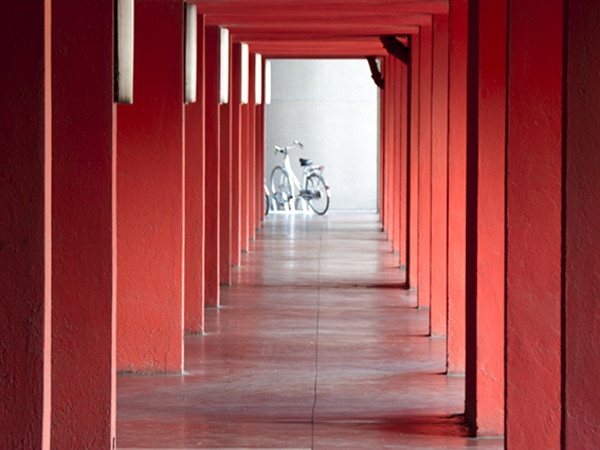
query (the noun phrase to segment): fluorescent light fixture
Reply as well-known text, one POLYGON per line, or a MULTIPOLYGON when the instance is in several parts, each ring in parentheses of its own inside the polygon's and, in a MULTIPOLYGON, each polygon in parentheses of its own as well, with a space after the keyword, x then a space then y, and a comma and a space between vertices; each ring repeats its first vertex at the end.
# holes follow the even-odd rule
POLYGON ((229 30, 225 28, 221 28, 220 31, 220 103, 225 104, 229 102, 229 51, 230 47, 229 40, 229 30))
POLYGON ((266 105, 270 105, 271 103, 271 62, 272 61, 268 60, 265 63, 265 72, 264 76, 265 80, 264 79, 265 83, 264 101, 266 105))
POLYGON ((255 57, 255 104, 262 104, 262 81, 263 83, 262 76, 262 54, 256 54, 255 57))
POLYGON ((242 42, 241 47, 241 104, 248 104, 249 100, 249 49, 248 44, 242 42))
POLYGON ((185 90, 185 103, 192 103, 196 102, 197 96, 197 9, 196 5, 190 4, 185 4, 185 90))
POLYGON ((115 9, 116 17, 116 42, 115 49, 116 53, 115 58, 115 101, 119 103, 129 104, 133 104, 133 81, 134 59, 134 0, 117 0, 115 9))

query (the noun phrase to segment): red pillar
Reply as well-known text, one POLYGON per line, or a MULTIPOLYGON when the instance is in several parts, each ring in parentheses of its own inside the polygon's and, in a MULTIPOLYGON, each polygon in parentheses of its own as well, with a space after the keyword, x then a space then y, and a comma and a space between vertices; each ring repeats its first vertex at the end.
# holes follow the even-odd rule
POLYGON ((422 26, 419 36, 420 68, 419 101, 419 145, 418 149, 419 167, 418 200, 418 299, 419 307, 429 307, 431 298, 431 169, 431 122, 432 80, 432 25, 422 26))
POLYGON ((468 118, 467 167, 467 229, 466 304, 467 308, 466 375, 466 419, 474 433, 481 436, 504 436, 504 309, 505 190, 506 94, 506 55, 507 1, 485 2, 471 2, 469 14, 468 118))
POLYGON ((256 131, 256 167, 258 179, 257 181, 259 190, 257 194, 258 201, 257 208, 258 226, 262 228, 262 221, 266 207, 265 202, 263 185, 265 181, 265 166, 264 162, 265 154, 265 132, 264 107, 262 103, 262 99, 256 99, 257 104, 255 105, 256 131))
POLYGON ((401 85, 402 81, 401 74, 401 61, 394 57, 393 64, 393 81, 392 85, 393 105, 393 134, 391 138, 393 143, 392 172, 392 225, 393 252, 400 252, 400 204, 402 188, 400 183, 401 161, 401 141, 402 137, 401 130, 401 123, 402 119, 401 110, 401 85))
POLYGON ((248 105, 241 105, 241 141, 240 145, 241 159, 241 169, 242 173, 241 180, 242 189, 241 204, 242 211, 241 214, 241 247, 242 251, 248 251, 249 243, 249 171, 248 138, 249 118, 248 105))
POLYGON ((249 228, 250 232, 250 238, 254 239, 258 222, 256 212, 258 179, 256 159, 256 125, 255 84, 255 61, 254 54, 250 54, 248 66, 249 71, 248 76, 249 84, 248 101, 248 107, 250 120, 249 125, 248 147, 250 160, 250 202, 249 206, 250 222, 249 228))
POLYGON ((205 183, 205 269, 205 305, 214 307, 219 305, 220 290, 219 259, 220 238, 219 215, 220 208, 219 193, 220 166, 219 159, 219 140, 220 136, 219 125, 220 79, 219 61, 220 51, 220 28, 216 26, 207 26, 205 32, 205 65, 206 69, 205 74, 205 168, 206 172, 205 183))
POLYGON ((432 150, 431 173, 432 186, 431 205, 431 305, 430 309, 431 331, 432 336, 446 336, 447 330, 447 254, 448 172, 448 66, 449 44, 449 19, 447 15, 435 15, 433 25, 433 80, 432 103, 432 150))
POLYGON ((563 1, 532 0, 528 2, 511 1, 509 8, 509 25, 507 157, 506 288, 506 435, 508 448, 559 448, 561 440, 561 302, 562 155, 562 129, 563 117, 561 113, 563 56, 563 1))
POLYGON ((241 199, 242 193, 242 188, 241 179, 242 175, 241 154, 241 49, 241 43, 234 43, 232 50, 232 84, 231 101, 232 115, 231 119, 232 137, 232 210, 231 247, 232 265, 237 266, 241 266, 241 237, 242 203, 241 199))
POLYGON ((204 88, 204 15, 198 15, 197 32, 198 36, 197 75, 197 102, 185 105, 185 292, 185 330, 189 333, 202 333, 204 329, 204 279, 205 265, 204 258, 205 210, 205 163, 204 88))
POLYGON ((51 168, 51 76, 50 1, 40 2, 3 2, 0 6, 0 46, 2 50, 4 70, 0 70, 0 105, 0 139, 4 145, 0 195, 2 205, 0 227, 3 240, 0 261, 0 342, 7 344, 2 346, 2 363, 0 367, 0 398, 2 398, 0 410, 0 448, 50 448, 51 376, 51 168))
POLYGON ((113 230, 113 133, 113 4, 98 5, 93 1, 70 2, 62 0, 53 0, 52 5, 52 253, 52 418, 51 447, 56 448, 110 447, 115 434, 115 380, 113 328, 113 230))
MULTIPOLYGON (((390 167, 391 138, 393 134, 393 128, 390 122, 392 113, 391 110, 392 99, 391 90, 388 86, 383 92, 383 113, 382 118, 383 128, 382 132, 383 140, 383 145, 381 163, 381 185, 382 189, 381 194, 382 222, 382 226, 389 240, 390 237, 389 233, 390 227, 390 196, 389 187, 391 182, 390 167)), ((388 80, 392 80, 392 70, 391 68, 393 56, 389 55, 385 59, 383 70, 385 71, 384 79, 388 80)), ((389 82, 386 84, 393 84, 393 82, 389 82)))
POLYGON ((410 138, 409 145, 409 197, 408 202, 409 206, 408 245, 407 283, 408 287, 413 288, 417 287, 419 264, 418 258, 419 254, 418 250, 419 208, 419 141, 420 133, 419 129, 420 87, 420 58, 419 35, 412 35, 410 41, 410 70, 409 93, 410 97, 409 108, 409 133, 410 138))
MULTIPOLYGON (((379 111, 380 116, 379 123, 379 210, 379 217, 381 221, 382 230, 385 231, 387 222, 386 191, 387 146, 388 139, 387 134, 388 97, 387 89, 383 88, 379 93, 379 102, 380 100, 379 111)), ((381 59, 381 71, 384 75, 384 80, 388 75, 388 65, 390 56, 381 59)))
POLYGON ((231 223, 232 197, 232 162, 231 139, 232 134, 231 127, 231 101, 228 103, 219 106, 219 120, 220 140, 219 147, 220 159, 219 163, 220 167, 220 197, 219 204, 220 210, 219 221, 220 231, 219 262, 220 266, 219 275, 221 285, 231 285, 231 237, 232 227, 231 223))
POLYGON ((136 2, 134 100, 134 105, 118 105, 118 141, 119 149, 117 173, 118 263, 118 368, 123 371, 144 372, 181 372, 183 356, 183 301, 182 297, 183 247, 183 149, 184 124, 183 107, 183 8, 180 2, 136 2))
POLYGON ((465 372, 465 320, 465 310, 466 226, 466 136, 467 66, 468 18, 468 0, 453 0, 450 6, 450 46, 449 69, 449 121, 448 144, 448 290, 447 353, 447 369, 450 374, 460 374, 465 372))
MULTIPOLYGON (((248 153, 248 179, 249 193, 248 216, 248 230, 250 239, 254 239, 256 234, 257 222, 256 210, 257 198, 257 192, 258 180, 256 170, 256 121, 255 94, 254 89, 249 89, 248 116, 248 136, 246 149, 248 153)), ((255 70, 255 61, 250 57, 249 64, 249 86, 254 88, 255 70)))
MULTIPOLYGON (((400 112, 401 118, 399 131, 401 135, 400 150, 400 186, 400 267, 406 271, 408 264, 409 215, 408 217, 409 205, 409 118, 408 110, 410 101, 409 88, 409 77, 410 72, 407 65, 403 63, 400 65, 401 73, 401 77, 400 94, 401 98, 400 105, 400 112)), ((408 280, 408 274, 406 274, 406 280, 408 280)))
POLYGON ((597 205, 600 197, 600 179, 597 174, 600 163, 600 130, 596 119, 600 104, 600 93, 597 77, 600 67, 598 24, 600 20, 600 6, 596 1, 568 2, 566 41, 568 56, 566 71, 565 126, 564 215, 564 316, 563 361, 564 365, 563 444, 565 448, 593 448, 597 446, 597 438, 600 432, 600 379, 598 372, 600 361, 597 345, 600 338, 600 309, 597 301, 600 297, 599 263, 600 243, 598 232, 600 228, 600 217, 597 205))

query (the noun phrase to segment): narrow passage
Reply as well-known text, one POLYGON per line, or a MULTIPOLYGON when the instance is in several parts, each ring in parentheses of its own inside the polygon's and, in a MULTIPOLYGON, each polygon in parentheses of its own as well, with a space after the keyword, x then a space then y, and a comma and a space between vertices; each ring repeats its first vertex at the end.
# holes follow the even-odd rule
POLYGON ((285 449, 416 449, 503 448, 503 441, 467 439, 461 416, 464 400, 464 377, 445 377, 445 340, 428 338, 428 311, 416 309, 416 293, 399 287, 403 277, 375 214, 328 214, 322 218, 314 215, 270 215, 243 258, 243 266, 234 270, 234 286, 222 289, 222 308, 207 310, 206 336, 186 336, 186 373, 172 376, 118 376, 118 448, 285 449))

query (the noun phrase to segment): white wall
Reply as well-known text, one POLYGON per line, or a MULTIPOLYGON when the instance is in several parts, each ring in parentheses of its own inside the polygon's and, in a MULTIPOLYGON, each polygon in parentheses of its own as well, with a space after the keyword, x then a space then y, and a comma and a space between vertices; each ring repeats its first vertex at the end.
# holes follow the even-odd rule
POLYGON ((266 175, 268 184, 272 168, 282 160, 281 155, 275 155, 272 150, 274 145, 290 145, 296 138, 304 144, 304 150, 291 152, 291 160, 297 176, 302 180, 298 157, 312 159, 314 163, 325 166, 324 176, 331 189, 331 210, 377 210, 378 199, 378 89, 372 80, 366 59, 356 60, 272 60, 272 103, 266 107, 266 175))

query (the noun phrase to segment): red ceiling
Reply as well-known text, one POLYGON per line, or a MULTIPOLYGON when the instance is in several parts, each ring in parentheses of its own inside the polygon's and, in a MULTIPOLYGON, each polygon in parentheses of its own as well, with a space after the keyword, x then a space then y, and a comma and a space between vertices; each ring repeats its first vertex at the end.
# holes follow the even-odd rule
POLYGON ((432 14, 448 14, 449 0, 209 0, 195 2, 200 13, 204 14, 207 25, 219 25, 229 29, 234 41, 248 42, 252 50, 270 58, 279 57, 360 57, 368 55, 384 55, 385 51, 379 39, 379 35, 409 35, 418 33, 419 27, 431 23, 432 14))

